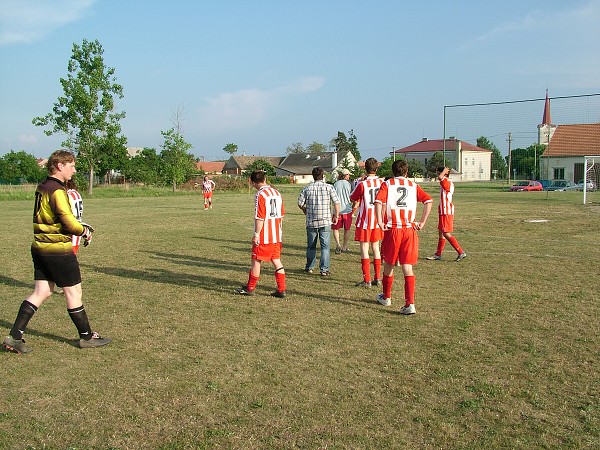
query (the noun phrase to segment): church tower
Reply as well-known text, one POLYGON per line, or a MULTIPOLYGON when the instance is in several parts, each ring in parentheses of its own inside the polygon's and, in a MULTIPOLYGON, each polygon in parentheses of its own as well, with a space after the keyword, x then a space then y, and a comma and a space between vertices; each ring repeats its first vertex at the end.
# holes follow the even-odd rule
POLYGON ((543 116, 542 122, 538 127, 538 144, 544 145, 548 145, 557 127, 557 126, 552 124, 550 112, 550 101, 548 95, 548 90, 546 90, 546 96, 543 116))

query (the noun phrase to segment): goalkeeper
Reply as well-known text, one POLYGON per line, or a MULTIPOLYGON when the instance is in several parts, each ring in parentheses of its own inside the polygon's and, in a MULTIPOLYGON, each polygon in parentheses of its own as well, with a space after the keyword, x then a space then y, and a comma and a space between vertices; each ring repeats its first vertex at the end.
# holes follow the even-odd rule
POLYGON ((78 347, 83 348, 90 348, 103 346, 109 343, 110 339, 102 337, 91 329, 82 300, 82 293, 80 267, 72 248, 72 235, 82 236, 84 241, 89 241, 94 230, 91 226, 79 222, 72 213, 65 185, 76 172, 74 155, 66 150, 57 150, 49 158, 47 166, 49 176, 37 187, 33 217, 34 236, 31 251, 34 267, 34 289, 30 296, 22 302, 10 334, 3 340, 3 348, 18 353, 26 353, 32 350, 24 344, 23 334, 29 322, 37 310, 50 295, 55 285, 63 288, 66 300, 68 312, 79 333, 78 347))

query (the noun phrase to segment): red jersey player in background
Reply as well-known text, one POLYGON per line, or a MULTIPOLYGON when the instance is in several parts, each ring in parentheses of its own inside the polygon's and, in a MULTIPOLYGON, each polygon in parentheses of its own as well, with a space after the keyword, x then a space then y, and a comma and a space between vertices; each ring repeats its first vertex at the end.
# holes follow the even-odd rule
POLYGON ((205 176, 202 185, 204 201, 204 210, 207 210, 208 208, 212 209, 212 198, 213 190, 215 189, 216 185, 214 181, 205 176))
MULTIPOLYGON (((75 181, 71 179, 66 182, 67 194, 68 194, 72 212, 76 219, 80 222, 82 222, 83 206, 83 201, 81 196, 76 187, 75 181)), ((72 235, 72 245, 74 254, 77 255, 78 249, 81 242, 82 237, 77 235, 72 235)), ((87 246, 91 240, 91 238, 84 242, 84 245, 87 246)))
POLYGON ((262 261, 271 261, 275 269, 275 277, 277 288, 271 295, 282 299, 286 294, 286 280, 285 271, 280 258, 282 245, 282 222, 284 215, 284 207, 281 195, 277 190, 266 183, 266 174, 262 171, 256 170, 251 173, 250 179, 257 192, 255 196, 254 234, 252 240, 252 263, 247 284, 235 290, 238 293, 244 295, 253 295, 260 276, 262 261))
POLYGON ((379 165, 378 161, 374 158, 368 158, 365 163, 366 178, 358 182, 356 187, 349 198, 353 203, 353 209, 358 208, 357 218, 355 224, 355 241, 360 242, 361 262, 361 267, 363 275, 363 281, 357 284, 359 286, 369 288, 373 285, 378 286, 381 280, 381 265, 380 242, 384 233, 377 223, 374 204, 375 198, 383 181, 381 178, 377 177, 376 172, 379 165), (371 247, 373 254, 374 280, 371 280, 370 269, 370 261, 369 250, 371 247))
POLYGON ((439 236, 437 249, 435 254, 426 258, 428 260, 441 260, 442 253, 447 240, 456 251, 458 255, 455 260, 457 263, 468 256, 463 250, 456 239, 450 232, 453 232, 454 210, 454 206, 452 201, 454 190, 454 185, 449 176, 450 169, 447 167, 439 167, 437 170, 437 177, 440 184, 440 201, 438 209, 439 217, 438 226, 439 236))
POLYGON ((432 198, 415 183, 407 178, 408 170, 408 163, 404 160, 396 160, 392 165, 392 172, 394 176, 382 184, 375 200, 375 206, 377 221, 384 232, 381 250, 384 262, 383 293, 377 296, 377 301, 384 306, 391 306, 391 294, 394 277, 394 267, 398 261, 401 266, 404 277, 405 305, 401 308, 400 313, 406 315, 415 314, 414 298, 415 294, 415 277, 412 266, 418 262, 418 238, 417 231, 424 227, 432 208, 432 198), (420 221, 415 221, 418 201, 424 204, 420 221))

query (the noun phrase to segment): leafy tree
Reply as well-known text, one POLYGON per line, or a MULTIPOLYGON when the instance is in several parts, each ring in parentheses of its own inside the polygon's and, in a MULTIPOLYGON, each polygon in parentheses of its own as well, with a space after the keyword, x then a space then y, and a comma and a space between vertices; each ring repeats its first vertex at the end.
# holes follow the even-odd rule
POLYGON ((43 168, 39 166, 35 157, 23 151, 16 152, 11 151, 0 158, 0 178, 3 182, 18 183, 23 181, 32 183, 36 183, 44 179, 48 172, 43 168))
POLYGON ((113 158, 106 153, 119 154, 119 147, 125 148, 126 138, 121 133, 120 120, 125 117, 125 112, 115 112, 115 98, 123 98, 123 87, 115 82, 115 69, 106 67, 103 58, 103 48, 97 40, 90 42, 84 39, 81 46, 73 44, 72 55, 68 65, 68 74, 66 79, 61 78, 60 82, 63 88, 64 96, 59 97, 53 108, 53 112, 43 117, 35 117, 31 122, 37 126, 51 127, 44 131, 47 136, 56 133, 64 133, 67 137, 62 145, 77 152, 82 165, 88 170, 90 183, 87 192, 91 195, 95 170, 106 170, 102 161, 107 163, 113 158))
POLYGON ((250 174, 255 170, 260 170, 264 171, 267 176, 275 176, 276 171, 274 167, 267 161, 262 159, 257 159, 246 167, 242 174, 246 178, 250 177, 250 174))
MULTIPOLYGON (((407 159, 402 155, 396 155, 395 159, 391 156, 386 158, 381 162, 376 174, 380 177, 393 177, 392 168, 392 164, 396 160, 402 160, 407 159)), ((420 161, 413 159, 408 162, 408 177, 422 177, 425 171, 424 167, 420 161)))
POLYGON ((233 156, 238 150, 238 146, 236 144, 230 143, 223 148, 223 150, 233 156))
POLYGON ((540 159, 545 149, 545 145, 533 144, 525 149, 521 148, 513 149, 511 152, 511 167, 515 170, 513 173, 524 178, 538 179, 540 174, 539 172, 540 168, 540 159))
POLYGON ((358 149, 357 139, 352 129, 349 132, 349 138, 342 132, 338 131, 337 137, 332 140, 332 142, 335 147, 336 151, 344 153, 351 152, 356 160, 359 161, 361 157, 360 153, 358 149))
POLYGON ((432 178, 436 176, 436 168, 445 166, 444 161, 444 157, 443 152, 438 152, 433 153, 435 154, 427 161, 425 168, 425 178, 432 178))
POLYGON ((134 182, 143 183, 147 185, 156 185, 160 183, 160 175, 162 164, 161 159, 154 148, 144 148, 139 154, 133 157, 127 162, 122 170, 123 175, 128 179, 134 182))
POLYGON ((408 163, 408 176, 418 178, 423 177, 425 173, 425 169, 422 163, 419 161, 415 159, 411 159, 408 163))
POLYGON ((309 145, 307 146, 306 151, 307 153, 314 154, 319 154, 323 153, 327 151, 327 146, 323 144, 314 141, 309 145))
POLYGON ((298 143, 293 143, 289 146, 287 147, 286 152, 288 154, 295 154, 306 153, 306 151, 303 146, 304 145, 300 142, 296 142, 298 143))
MULTIPOLYGON (((393 177, 392 169, 392 165, 394 161, 393 157, 391 156, 386 158, 380 162, 380 165, 377 171, 377 175, 382 178, 389 177, 393 177)), ((402 155, 397 155, 395 160, 405 159, 402 155)))
POLYGON ((492 178, 495 170, 497 178, 506 179, 508 171, 508 167, 506 162, 499 149, 490 141, 486 137, 482 136, 477 139, 477 146, 481 148, 487 149, 492 151, 491 158, 491 162, 492 178))
POLYGON ((173 127, 169 131, 160 131, 164 138, 164 142, 161 146, 163 149, 160 155, 162 163, 162 172, 164 180, 171 183, 173 187, 173 191, 176 191, 177 183, 181 183, 187 180, 190 175, 195 171, 195 159, 193 155, 187 152, 192 148, 192 145, 186 142, 180 132, 176 131, 173 127))

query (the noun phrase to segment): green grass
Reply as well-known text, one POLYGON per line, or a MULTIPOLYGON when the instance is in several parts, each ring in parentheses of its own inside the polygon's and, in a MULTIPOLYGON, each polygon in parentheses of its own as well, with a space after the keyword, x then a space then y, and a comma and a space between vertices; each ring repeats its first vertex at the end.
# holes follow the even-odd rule
MULTIPOLYGON (((28 355, 1 353, 0 449, 31 448, 73 449, 388 448, 596 448, 600 439, 600 323, 598 242, 600 227, 598 206, 581 206, 581 193, 509 193, 493 188, 457 187, 455 235, 470 256, 457 265, 449 245, 440 263, 422 260, 436 249, 437 235, 435 213, 421 234, 415 317, 400 317, 402 279, 397 275, 391 309, 376 304, 376 291, 353 287, 361 278, 358 247, 354 242, 350 254, 332 255, 331 278, 303 274, 305 243, 304 217, 295 204, 299 186, 283 186, 286 209, 283 261, 287 270, 288 297, 280 301, 267 295, 275 288, 272 266, 265 264, 255 297, 234 296, 233 289, 246 281, 250 263, 253 193, 216 193, 213 211, 201 211, 202 195, 86 198, 84 219, 97 229, 91 246, 80 250, 85 303, 93 328, 115 340, 109 347, 84 351, 74 347, 76 331, 65 310, 64 298, 55 294, 40 309, 27 330, 26 339, 34 351, 28 355)), ((7 334, 20 305, 32 289, 31 238, 31 200, 2 201, 0 283, 0 324, 7 334)))

